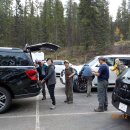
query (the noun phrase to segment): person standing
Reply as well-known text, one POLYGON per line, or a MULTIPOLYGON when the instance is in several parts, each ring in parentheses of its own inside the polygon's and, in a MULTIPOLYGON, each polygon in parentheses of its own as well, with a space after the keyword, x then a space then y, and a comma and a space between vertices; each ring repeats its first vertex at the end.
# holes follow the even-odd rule
POLYGON ((42 89, 42 93, 43 97, 42 100, 46 100, 46 96, 45 83, 41 83, 41 82, 46 76, 47 69, 47 65, 44 65, 46 64, 41 61, 39 61, 37 62, 39 66, 36 68, 38 72, 39 76, 39 85, 40 85, 42 89))
POLYGON ((93 77, 91 76, 93 76, 92 71, 89 65, 85 64, 87 65, 84 65, 79 74, 79 76, 80 74, 82 78, 86 80, 84 81, 87 81, 87 96, 86 94, 87 97, 91 96, 91 92, 92 84, 93 77))
POLYGON ((95 108, 94 111, 97 112, 102 112, 107 111, 108 103, 107 90, 108 86, 109 74, 109 68, 107 64, 106 65, 106 61, 104 57, 100 57, 99 60, 100 66, 98 72, 93 71, 93 74, 98 77, 98 84, 97 88, 98 92, 98 98, 99 104, 98 108, 95 108))
POLYGON ((119 67, 118 66, 120 65, 120 61, 117 57, 117 59, 115 59, 115 64, 111 70, 116 72, 117 78, 119 76, 120 72, 119 71, 119 67))
POLYGON ((73 68, 69 66, 69 61, 67 60, 64 61, 65 69, 65 79, 66 81, 65 88, 66 100, 63 102, 70 104, 74 103, 73 102, 73 77, 75 74, 74 69, 73 68))
POLYGON ((117 77, 121 75, 124 71, 124 70, 128 68, 128 67, 123 64, 122 65, 120 61, 117 57, 117 59, 115 59, 115 64, 111 70, 111 71, 115 71, 117 76, 117 77))
POLYGON ((45 81, 47 84, 48 89, 52 102, 52 107, 49 108, 52 110, 56 108, 55 90, 56 79, 55 66, 53 64, 53 60, 50 58, 48 58, 47 61, 48 66, 47 73, 46 77, 42 80, 43 84, 45 81))

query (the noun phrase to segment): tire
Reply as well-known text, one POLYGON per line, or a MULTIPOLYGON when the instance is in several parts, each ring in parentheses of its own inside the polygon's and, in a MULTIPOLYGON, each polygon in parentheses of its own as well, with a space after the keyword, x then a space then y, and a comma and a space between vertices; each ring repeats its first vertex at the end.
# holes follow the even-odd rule
POLYGON ((5 112, 10 108, 12 101, 11 95, 5 88, 1 87, 0 88, 0 114, 5 112))
POLYGON ((83 83, 85 82, 79 84, 78 80, 76 81, 74 81, 73 88, 74 92, 82 93, 86 93, 87 91, 87 84, 83 83))

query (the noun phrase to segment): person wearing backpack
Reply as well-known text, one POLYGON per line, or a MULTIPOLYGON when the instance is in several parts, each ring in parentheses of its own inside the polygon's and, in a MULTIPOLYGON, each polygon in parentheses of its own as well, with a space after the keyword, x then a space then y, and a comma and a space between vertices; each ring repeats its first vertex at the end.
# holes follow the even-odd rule
POLYGON ((79 73, 80 76, 84 79, 85 79, 86 82, 87 80, 87 96, 86 94, 87 97, 91 96, 92 82, 94 78, 95 77, 92 73, 91 67, 89 65, 85 64, 79 73), (94 76, 94 77, 93 78, 93 76, 94 76))
POLYGON ((67 60, 64 61, 65 69, 65 79, 66 81, 65 88, 66 100, 63 102, 70 104, 74 103, 73 102, 73 77, 75 74, 75 72, 73 68, 69 66, 69 61, 67 60))
POLYGON ((117 57, 117 59, 115 59, 115 64, 111 70, 116 72, 117 77, 122 74, 122 72, 128 67, 123 64, 122 65, 120 61, 117 57))

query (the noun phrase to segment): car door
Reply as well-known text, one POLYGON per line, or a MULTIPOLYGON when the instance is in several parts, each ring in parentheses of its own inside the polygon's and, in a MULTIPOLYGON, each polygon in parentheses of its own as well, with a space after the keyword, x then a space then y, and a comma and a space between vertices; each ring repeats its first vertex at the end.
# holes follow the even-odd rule
POLYGON ((114 71, 112 71, 112 69, 115 63, 113 62, 115 62, 115 58, 113 57, 106 57, 106 62, 109 67, 109 75, 110 73, 109 79, 109 83, 110 85, 114 85, 117 77, 116 74, 116 72, 114 71))
MULTIPOLYGON (((106 62, 109 67, 110 78, 109 79, 109 84, 111 85, 115 84, 116 77, 116 73, 112 71, 111 70, 114 64, 114 62, 115 58, 109 57, 104 57, 106 58, 106 62)), ((96 71, 100 70, 99 69, 100 63, 99 65, 98 59, 93 65, 91 68, 96 71)), ((97 85, 97 77, 95 77, 93 81, 93 86, 96 85, 97 85)))

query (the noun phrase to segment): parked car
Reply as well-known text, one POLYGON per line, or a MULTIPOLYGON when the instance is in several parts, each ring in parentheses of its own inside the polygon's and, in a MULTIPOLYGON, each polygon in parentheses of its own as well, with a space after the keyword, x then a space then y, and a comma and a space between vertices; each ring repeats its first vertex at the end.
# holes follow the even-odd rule
POLYGON ((65 69, 64 62, 63 60, 54 60, 53 62, 55 66, 56 76, 60 76, 61 71, 65 69))
POLYGON ((40 89, 37 83, 37 72, 34 66, 30 53, 34 50, 39 50, 44 47, 44 48, 53 50, 57 50, 58 48, 58 46, 52 44, 46 43, 41 43, 43 44, 38 44, 30 46, 26 46, 26 49, 24 50, 17 48, 12 48, 0 47, 0 113, 2 113, 6 111, 10 108, 12 100, 13 99, 19 98, 23 98, 35 96, 39 94, 40 93, 40 89))
MULTIPOLYGON (((75 66, 77 65, 71 65, 71 68, 72 66, 75 71, 74 79, 77 79, 79 73, 83 66, 84 65, 75 66)), ((60 74, 60 82, 65 85, 65 69, 63 69, 60 74)))
POLYGON ((116 85, 113 92, 112 97, 112 102, 113 106, 124 113, 128 114, 130 117, 130 68, 128 69, 121 74, 116 81, 116 85))
MULTIPOLYGON (((113 71, 111 71, 111 70, 115 63, 115 59, 118 58, 119 58, 121 62, 125 65, 130 66, 130 55, 103 55, 103 56, 106 60, 107 65, 109 66, 110 74, 109 83, 109 87, 114 87, 115 83, 117 77, 115 72, 113 71)), ((98 58, 102 56, 97 56, 95 57, 86 63, 87 64, 92 68, 92 70, 98 71, 99 67, 99 63, 98 58)), ((74 82, 74 90, 76 90, 78 92, 85 92, 87 91, 87 87, 86 85, 78 86, 76 82, 74 82)), ((65 78, 63 73, 62 72, 60 76, 61 82, 61 83, 65 84, 65 78)), ((95 77, 92 83, 93 87, 96 88, 97 86, 97 77, 95 77)), ((83 66, 80 66, 80 71, 82 67, 83 66)))
MULTIPOLYGON (((60 76, 61 72, 65 69, 64 62, 64 60, 53 60, 53 62, 55 66, 56 76, 60 76)), ((71 66, 72 66, 71 62, 70 65, 71 66)))

